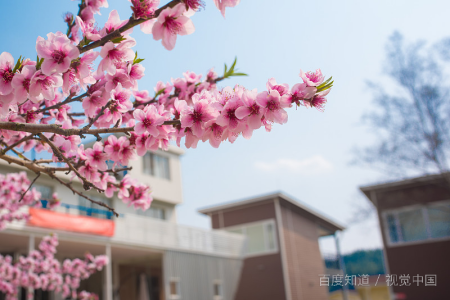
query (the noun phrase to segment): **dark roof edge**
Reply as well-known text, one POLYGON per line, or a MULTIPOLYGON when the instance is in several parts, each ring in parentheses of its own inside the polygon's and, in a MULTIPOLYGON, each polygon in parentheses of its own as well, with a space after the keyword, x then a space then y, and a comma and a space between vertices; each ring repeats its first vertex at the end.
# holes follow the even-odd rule
POLYGON ((281 192, 277 192, 254 197, 230 202, 225 204, 207 207, 202 209, 199 209, 198 212, 207 215, 210 213, 243 205, 251 204, 262 201, 269 200, 273 199, 277 197, 284 200, 305 211, 323 221, 332 227, 334 227, 338 230, 344 230, 345 227, 319 213, 305 205, 297 201, 293 198, 281 192))
POLYGON ((425 175, 423 176, 388 182, 377 184, 359 187, 360 190, 365 193, 368 192, 376 190, 380 190, 384 189, 413 184, 421 183, 425 183, 442 180, 443 178, 442 174, 428 174, 430 175, 425 175))

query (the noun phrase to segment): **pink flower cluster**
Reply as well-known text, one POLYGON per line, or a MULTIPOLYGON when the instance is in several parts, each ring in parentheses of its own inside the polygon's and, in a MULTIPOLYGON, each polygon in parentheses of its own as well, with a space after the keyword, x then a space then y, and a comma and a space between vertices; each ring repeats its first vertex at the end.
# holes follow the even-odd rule
POLYGON ((20 287, 39 289, 46 291, 54 291, 62 294, 64 298, 69 297, 73 299, 97 299, 96 296, 86 292, 77 293, 81 280, 86 279, 94 273, 101 270, 108 262, 108 257, 101 255, 95 257, 88 253, 86 254, 84 259, 65 259, 62 264, 54 257, 58 243, 57 235, 52 235, 43 237, 38 250, 31 251, 28 256, 23 256, 19 257, 18 261, 14 262, 11 256, 4 256, 0 255, 0 291, 6 294, 6 299, 10 300, 17 299, 17 292, 20 287))
MULTIPOLYGON (((223 141, 234 142, 240 134, 248 140, 255 129, 263 127, 269 132, 274 123, 283 124, 288 120, 286 109, 293 106, 314 107, 323 112, 329 88, 320 70, 313 72, 300 72, 301 81, 290 88, 288 84, 279 84, 272 77, 266 84, 267 90, 259 92, 239 86, 217 89, 217 82, 234 74, 234 65, 220 78, 212 68, 202 81, 202 75, 191 72, 184 73, 182 78, 176 78, 166 83, 158 82, 154 89, 154 96, 150 96, 150 91, 139 89, 138 82, 144 75, 145 69, 133 49, 137 42, 130 36, 133 28, 122 30, 120 38, 103 43, 98 52, 91 49, 83 52, 84 46, 108 36, 113 32, 132 22, 139 22, 144 33, 150 33, 169 50, 175 46, 177 36, 191 34, 195 29, 190 17, 204 5, 200 0, 184 0, 173 7, 169 5, 155 17, 158 0, 130 0, 133 12, 133 18, 121 21, 117 12, 113 10, 103 28, 96 28, 94 15, 99 13, 101 7, 108 7, 107 0, 84 0, 78 16, 65 15, 65 21, 69 26, 69 36, 59 32, 47 34, 47 38, 39 37, 35 43, 39 60, 20 59, 15 63, 11 54, 4 52, 0 55, 0 122, 7 122, 46 125, 59 125, 63 130, 78 129, 84 125, 83 129, 124 129, 121 135, 104 136, 90 146, 82 144, 83 134, 65 135, 44 131, 45 142, 40 138, 33 138, 28 132, 1 129, 2 142, 8 145, 15 144, 26 152, 32 148, 39 152, 51 152, 53 162, 65 163, 69 160, 79 173, 71 172, 82 181, 85 188, 93 187, 111 197, 115 194, 127 204, 145 210, 150 206, 152 200, 150 188, 139 183, 128 175, 119 180, 113 174, 117 168, 124 167, 137 155, 142 156, 148 151, 167 149, 171 141, 175 141, 179 147, 183 138, 186 148, 196 148, 199 142, 208 142, 217 149, 223 141), (70 103, 76 101, 82 102, 83 112, 73 112, 70 103), (94 63, 98 58, 98 67, 94 68, 94 63)), ((240 0, 215 0, 215 4, 224 15, 225 7, 235 7, 240 0)), ((4 219, 19 218, 19 215, 9 215, 4 219)))
MULTIPOLYGON (((12 173, 5 175, 0 174, 0 230, 4 229, 7 223, 14 221, 27 220, 29 217, 28 211, 21 208, 29 206, 39 207, 41 204, 41 194, 34 187, 27 191, 30 185, 30 183, 25 172, 18 173, 12 173)), ((49 208, 52 208, 59 203, 55 193, 52 199, 45 199, 49 201, 49 208)))

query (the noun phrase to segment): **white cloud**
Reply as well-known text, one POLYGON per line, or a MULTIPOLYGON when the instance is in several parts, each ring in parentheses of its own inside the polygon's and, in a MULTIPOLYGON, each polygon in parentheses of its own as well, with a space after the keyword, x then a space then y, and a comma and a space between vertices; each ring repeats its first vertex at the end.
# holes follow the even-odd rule
POLYGON ((254 166, 258 169, 263 171, 270 172, 282 171, 301 174, 320 174, 329 172, 333 169, 332 164, 320 155, 315 155, 309 158, 301 159, 278 159, 272 162, 265 162, 259 161, 255 162, 254 166))

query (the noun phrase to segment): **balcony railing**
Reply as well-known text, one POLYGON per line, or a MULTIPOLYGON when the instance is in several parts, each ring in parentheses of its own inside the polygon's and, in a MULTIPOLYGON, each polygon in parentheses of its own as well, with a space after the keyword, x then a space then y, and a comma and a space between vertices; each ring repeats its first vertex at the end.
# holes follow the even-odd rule
MULTIPOLYGON (((243 256, 245 237, 242 235, 219 230, 209 230, 179 225, 170 222, 132 214, 121 214, 119 218, 110 218, 115 224, 115 229, 114 236, 110 238, 112 243, 116 242, 122 244, 148 247, 162 250, 166 249, 178 251, 186 251, 198 253, 239 258, 243 256)), ((108 218, 110 212, 105 210, 91 208, 75 205, 62 203, 55 212, 77 215, 84 215, 89 214, 94 217, 100 216, 104 219, 108 218)), ((14 224, 23 227, 24 222, 14 222, 14 224)))
POLYGON ((119 241, 131 244, 140 244, 153 246, 157 248, 205 253, 223 256, 242 257, 243 253, 245 238, 241 235, 218 230, 207 230, 174 224, 169 222, 131 214, 127 214, 122 218, 115 219, 116 227, 113 239, 119 241))
POLYGON ((66 213, 70 213, 71 210, 78 210, 80 215, 82 215, 96 217, 104 219, 112 219, 113 215, 114 214, 110 211, 102 209, 91 208, 78 205, 67 204, 65 203, 61 203, 60 206, 61 208, 66 209, 66 213))

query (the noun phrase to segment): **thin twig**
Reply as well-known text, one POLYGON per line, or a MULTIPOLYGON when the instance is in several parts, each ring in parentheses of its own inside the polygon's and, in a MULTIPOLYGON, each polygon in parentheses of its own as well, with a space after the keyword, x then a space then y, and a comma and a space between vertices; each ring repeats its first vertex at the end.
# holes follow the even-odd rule
POLYGON ((20 144, 27 141, 32 138, 33 138, 33 135, 29 135, 21 139, 15 143, 2 150, 2 154, 6 154, 7 152, 15 147, 20 144))
POLYGON ((70 183, 67 183, 63 181, 54 175, 52 173, 51 175, 49 174, 50 177, 56 180, 68 188, 75 194, 77 194, 82 197, 97 205, 102 206, 106 208, 110 211, 117 217, 119 217, 119 214, 112 208, 106 204, 102 202, 94 200, 88 197, 82 193, 76 190, 72 187, 70 183))
MULTIPOLYGON (((72 95, 69 95, 64 101, 51 106, 40 109, 35 111, 35 113, 38 113, 47 111, 51 109, 56 109, 63 105, 73 102, 77 101, 81 101, 84 97, 90 96, 88 92, 85 93, 80 95, 80 96, 73 98, 72 99, 72 95)), ((45 103, 44 101, 43 103, 45 103)))
POLYGON ((106 105, 102 107, 100 111, 95 118, 91 119, 91 120, 88 125, 84 126, 81 131, 82 134, 87 132, 92 126, 104 113, 104 112, 113 102, 111 99, 106 105))
POLYGON ((98 188, 90 182, 82 175, 79 172, 71 163, 68 158, 64 156, 58 148, 46 137, 42 134, 38 134, 41 139, 49 145, 52 149, 54 153, 58 158, 60 161, 64 161, 75 174, 82 180, 84 189, 88 190, 92 187, 93 187, 100 191, 104 192, 104 190, 98 188))
POLYGON ((39 172, 38 171, 37 175, 31 183, 27 190, 24 192, 18 202, 21 202, 25 195, 30 189, 37 179, 40 177, 41 173, 39 172))
POLYGON ((151 18, 145 19, 135 19, 131 16, 127 24, 103 37, 103 38, 97 41, 91 43, 81 48, 79 45, 80 54, 81 54, 87 51, 104 45, 108 42, 116 38, 121 37, 124 32, 142 23, 151 19, 157 18, 164 9, 173 7, 182 2, 180 0, 172 0, 172 1, 163 6, 155 11, 151 18))

